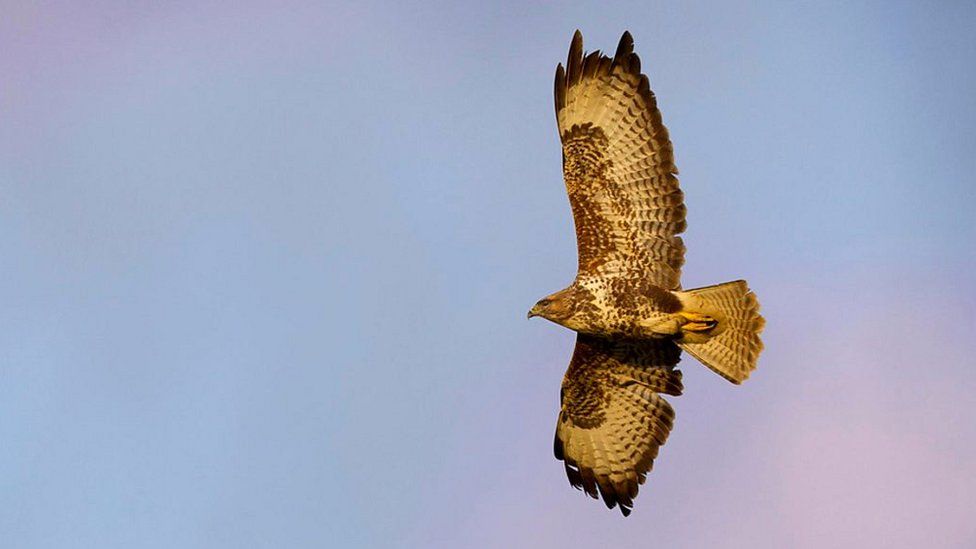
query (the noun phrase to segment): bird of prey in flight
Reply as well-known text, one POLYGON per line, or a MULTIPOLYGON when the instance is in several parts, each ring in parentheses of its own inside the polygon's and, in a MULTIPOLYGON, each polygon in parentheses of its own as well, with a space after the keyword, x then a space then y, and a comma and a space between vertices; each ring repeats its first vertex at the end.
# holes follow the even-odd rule
POLYGON ((580 31, 573 36, 565 69, 559 64, 555 77, 555 106, 562 149, 564 179, 574 219, 578 251, 578 273, 571 285, 538 301, 527 315, 542 317, 577 332, 576 347, 561 386, 561 406, 554 441, 555 458, 563 461, 571 484, 595 499, 600 495, 609 509, 618 506, 625 517, 631 512, 633 502, 673 424, 674 411, 661 394, 677 396, 683 392, 681 372, 676 369, 682 349, 733 384, 742 383, 754 369, 763 345, 759 337, 764 325, 756 296, 743 280, 683 291, 679 282, 685 247, 679 235, 686 228, 683 192, 679 189, 671 142, 629 33, 625 32, 613 57, 584 52, 580 31))

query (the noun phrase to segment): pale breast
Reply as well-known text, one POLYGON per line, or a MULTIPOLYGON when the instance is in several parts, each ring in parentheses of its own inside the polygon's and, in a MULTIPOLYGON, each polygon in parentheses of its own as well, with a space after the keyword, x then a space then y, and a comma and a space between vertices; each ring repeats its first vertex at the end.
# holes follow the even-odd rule
POLYGON ((587 326, 586 332, 601 335, 637 337, 645 331, 641 326, 646 326, 649 321, 666 318, 681 309, 681 303, 673 293, 646 282, 622 276, 606 276, 602 277, 588 276, 577 279, 577 285, 585 290, 591 297, 592 306, 588 308, 584 321, 587 326))

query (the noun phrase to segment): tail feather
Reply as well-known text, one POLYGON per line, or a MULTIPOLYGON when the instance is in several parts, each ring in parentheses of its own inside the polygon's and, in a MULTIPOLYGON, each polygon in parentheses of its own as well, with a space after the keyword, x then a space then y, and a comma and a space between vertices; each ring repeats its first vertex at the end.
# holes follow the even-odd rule
POLYGON ((685 332, 677 342, 680 347, 727 380, 737 384, 745 380, 756 367, 757 359, 764 346, 760 338, 765 322, 759 311, 758 300, 745 281, 740 280, 711 286, 676 292, 682 303, 683 311, 713 318, 718 323, 708 332, 685 332))

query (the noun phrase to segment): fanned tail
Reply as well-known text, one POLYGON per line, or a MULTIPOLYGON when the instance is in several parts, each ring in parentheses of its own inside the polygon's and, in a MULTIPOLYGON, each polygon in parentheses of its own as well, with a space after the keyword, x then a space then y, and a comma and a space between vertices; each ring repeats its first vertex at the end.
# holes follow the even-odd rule
POLYGON ((733 383, 738 384, 745 380, 756 367, 757 360, 763 346, 760 336, 765 322, 759 311, 758 299, 744 280, 740 280, 701 288, 675 292, 681 300, 683 308, 681 314, 690 320, 682 329, 682 336, 676 341, 680 347, 717 373, 733 383))

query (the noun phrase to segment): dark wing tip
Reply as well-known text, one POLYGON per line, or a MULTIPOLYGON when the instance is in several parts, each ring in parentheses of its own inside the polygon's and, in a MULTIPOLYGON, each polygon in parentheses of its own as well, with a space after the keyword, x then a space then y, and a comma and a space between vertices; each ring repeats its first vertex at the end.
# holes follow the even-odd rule
POLYGON ((577 29, 574 33, 571 43, 570 48, 570 57, 574 57, 573 53, 575 52, 577 56, 581 56, 583 49, 583 38, 581 32, 577 29))
POLYGON ((613 509, 617 505, 617 501, 615 492, 610 484, 604 483, 600 483, 599 488, 600 494, 605 504, 608 509, 613 509))
POLYGON ((599 484, 599 488, 600 494, 607 508, 611 509, 618 507, 624 517, 630 516, 633 506, 633 498, 630 494, 630 487, 625 483, 616 485, 608 479, 604 478, 599 484))
POLYGON ((581 31, 577 29, 574 33, 569 50, 566 63, 564 68, 557 67, 555 82, 556 106, 557 112, 565 106, 566 90, 577 84, 582 80, 596 76, 605 76, 610 74, 615 66, 622 66, 625 71, 636 74, 640 74, 640 61, 634 50, 634 43, 632 35, 627 30, 622 35, 616 51, 612 58, 605 56, 598 50, 586 55, 583 48, 583 39, 581 31))
POLYGON ((587 495, 593 499, 599 499, 599 493, 597 480, 592 469, 581 465, 577 466, 582 482, 583 490, 587 495))
POLYGON ((583 60, 583 64, 582 75, 585 80, 595 76, 600 66, 600 62, 601 54, 600 50, 596 50, 585 56, 583 60))
POLYGON ((567 85, 571 85, 579 79, 582 67, 583 49, 583 41, 581 33, 578 29, 574 34, 570 47, 568 55, 566 68, 567 78, 567 85))
POLYGON ((641 63, 639 55, 635 53, 631 53, 628 58, 629 71, 634 74, 639 75, 641 74, 641 63))
POLYGON ((570 465, 568 461, 564 461, 564 466, 567 476, 568 480, 572 487, 576 488, 578 490, 583 490, 583 481, 578 469, 570 465))
POLYGON ((566 74, 562 64, 560 63, 557 67, 555 77, 554 87, 555 109, 558 117, 558 112, 565 106, 566 100, 566 74))
POLYGON ((558 428, 557 432, 554 437, 554 442, 553 447, 554 457, 558 460, 563 461, 565 458, 564 448, 563 443, 558 434, 558 428))
POLYGON ((624 59, 632 53, 634 48, 634 42, 631 34, 627 31, 625 31, 622 36, 618 45, 614 58, 615 63, 618 63, 624 59))

